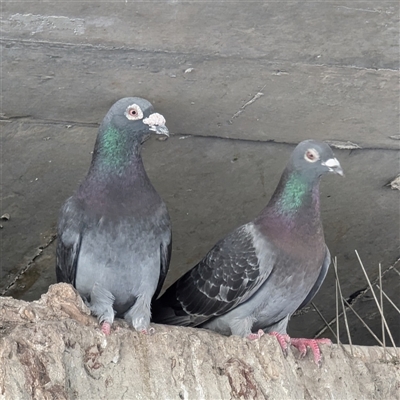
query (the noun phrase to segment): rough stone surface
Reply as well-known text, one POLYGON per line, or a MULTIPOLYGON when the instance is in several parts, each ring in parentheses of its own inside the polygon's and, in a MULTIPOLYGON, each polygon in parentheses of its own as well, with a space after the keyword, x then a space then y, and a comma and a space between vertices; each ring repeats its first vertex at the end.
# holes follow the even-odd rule
POLYGON ((156 334, 149 336, 136 333, 119 319, 110 337, 101 334, 95 319, 91 316, 77 293, 67 284, 54 285, 37 301, 30 303, 6 297, 0 300, 0 400, 49 399, 263 399, 367 399, 399 399, 400 375, 398 360, 391 357, 388 353, 395 354, 393 349, 388 349, 385 361, 382 348, 357 346, 353 348, 354 355, 350 357, 348 345, 343 349, 335 345, 331 347, 323 346, 323 365, 319 369, 307 355, 303 360, 291 353, 285 359, 274 337, 266 336, 254 342, 236 337, 224 337, 205 330, 154 325, 156 334))

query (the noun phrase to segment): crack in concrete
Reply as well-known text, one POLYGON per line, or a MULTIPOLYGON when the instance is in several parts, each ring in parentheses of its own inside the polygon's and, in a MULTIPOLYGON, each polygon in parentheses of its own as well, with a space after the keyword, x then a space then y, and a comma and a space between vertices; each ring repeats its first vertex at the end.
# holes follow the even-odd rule
POLYGON ((26 115, 20 115, 8 116, 4 113, 0 113, 0 121, 3 122, 11 122, 15 120, 22 119, 30 118, 33 116, 28 114, 26 115))
POLYGON ((190 53, 178 51, 175 51, 140 49, 123 46, 109 46, 87 43, 79 43, 61 42, 41 40, 14 39, 10 38, 1 38, 0 43, 19 43, 25 45, 46 45, 50 47, 68 47, 85 48, 103 51, 122 52, 135 52, 143 54, 161 54, 174 56, 197 57, 205 58, 205 61, 221 59, 246 60, 248 61, 261 60, 267 61, 271 65, 277 65, 285 63, 288 63, 294 66, 306 66, 336 68, 345 68, 372 71, 382 71, 399 72, 399 68, 381 68, 365 67, 349 64, 345 65, 341 64, 322 64, 302 62, 294 62, 290 60, 279 59, 281 60, 274 59, 272 62, 267 54, 254 57, 248 56, 240 56, 233 54, 199 53, 190 53))
POLYGON ((380 10, 373 8, 375 9, 369 9, 353 8, 345 6, 339 6, 336 8, 342 8, 347 10, 356 11, 368 12, 373 13, 377 13, 381 14, 383 11, 384 10, 380 10))
POLYGON ((25 115, 17 116, 19 115, 12 116, 8 116, 4 114, 0 114, 0 122, 13 122, 19 120, 24 123, 30 124, 47 125, 65 125, 68 127, 74 126, 85 127, 99 127, 100 123, 84 122, 65 120, 40 119, 36 119, 31 115, 25 115))
MULTIPOLYGON (((30 116, 25 120, 26 116, 12 116, 8 117, 3 115, 0 119, 0 124, 3 122, 11 122, 19 120, 23 123, 29 124, 46 125, 64 125, 68 128, 75 127, 99 128, 100 123, 88 122, 83 122, 64 120, 36 119, 30 116)), ((251 139, 237 138, 215 135, 207 135, 187 133, 178 133, 170 132, 170 137, 178 137, 183 140, 189 138, 198 138, 223 140, 247 143, 269 143, 287 145, 296 146, 297 142, 282 141, 274 139, 267 139, 263 140, 259 139, 251 139)), ((329 139, 324 140, 334 148, 350 150, 351 152, 356 151, 370 150, 379 151, 398 151, 398 148, 366 146, 352 147, 343 147, 331 144, 329 139)), ((343 142, 344 143, 352 143, 350 142, 343 142)))
POLYGON ((29 261, 26 266, 21 269, 16 275, 12 281, 6 286, 0 294, 0 296, 5 296, 9 289, 15 285, 17 281, 21 278, 22 275, 26 273, 35 261, 42 255, 44 250, 52 244, 57 237, 57 234, 52 234, 49 240, 44 244, 46 245, 41 246, 38 248, 36 254, 29 261))
POLYGON ((246 108, 247 107, 253 103, 258 99, 263 96, 264 96, 264 93, 262 93, 263 89, 267 86, 265 84, 260 90, 260 91, 255 94, 252 98, 243 105, 241 107, 238 111, 234 114, 233 115, 229 121, 230 124, 233 124, 233 119, 237 118, 246 108))

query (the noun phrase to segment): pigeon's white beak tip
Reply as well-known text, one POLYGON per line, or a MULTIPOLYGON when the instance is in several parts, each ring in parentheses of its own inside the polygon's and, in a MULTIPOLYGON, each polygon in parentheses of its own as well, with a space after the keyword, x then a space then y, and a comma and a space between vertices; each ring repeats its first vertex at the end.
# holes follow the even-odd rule
POLYGON ((329 159, 325 162, 321 164, 327 167, 328 167, 329 171, 337 174, 343 177, 345 176, 342 168, 339 162, 336 158, 332 158, 330 159, 329 159))
POLYGON ((155 132, 156 134, 160 135, 164 135, 168 137, 170 137, 169 131, 167 127, 164 125, 154 125, 150 127, 150 130, 155 132))
POLYGON ((340 167, 339 167, 335 169, 334 168, 333 172, 343 177, 345 177, 345 175, 342 168, 340 167))

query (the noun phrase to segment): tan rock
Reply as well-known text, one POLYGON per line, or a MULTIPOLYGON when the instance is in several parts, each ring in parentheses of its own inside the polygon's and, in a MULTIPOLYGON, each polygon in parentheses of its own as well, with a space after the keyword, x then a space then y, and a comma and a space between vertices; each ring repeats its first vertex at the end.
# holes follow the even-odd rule
POLYGON ((346 351, 336 345, 322 347, 323 363, 321 368, 316 367, 310 355, 300 361, 295 350, 285 359, 275 338, 266 335, 258 341, 251 342, 237 337, 225 337, 200 329, 155 325, 156 333, 151 336, 145 336, 134 331, 121 320, 116 321, 112 334, 108 338, 101 332, 97 323, 73 288, 65 283, 50 286, 48 292, 38 301, 29 303, 9 298, 0 298, 0 400, 49 399, 211 399, 268 399, 272 400, 295 399, 399 399, 400 377, 398 360, 387 353, 385 362, 382 348, 353 346, 354 357, 349 355, 350 349, 345 345, 346 351))

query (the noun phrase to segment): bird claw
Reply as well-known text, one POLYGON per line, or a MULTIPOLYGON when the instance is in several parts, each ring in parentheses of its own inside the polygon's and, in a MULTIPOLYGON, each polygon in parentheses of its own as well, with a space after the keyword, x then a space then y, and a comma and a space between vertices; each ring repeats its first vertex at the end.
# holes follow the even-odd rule
POLYGON ((139 331, 143 334, 148 335, 153 335, 155 333, 155 329, 152 327, 151 326, 148 330, 146 329, 142 329, 139 331))
POLYGON ((251 333, 247 336, 245 337, 250 340, 255 340, 259 339, 265 334, 263 330, 259 329, 257 333, 251 333))
POLYGON ((299 338, 295 338, 290 341, 291 345, 295 347, 299 350, 301 359, 305 356, 307 352, 307 348, 310 348, 313 354, 314 358, 314 362, 319 366, 321 366, 321 358, 322 358, 320 349, 318 344, 326 344, 331 345, 332 343, 330 339, 311 339, 299 338))
POLYGON ((281 348, 285 356, 286 357, 288 353, 288 344, 290 343, 290 339, 289 335, 285 334, 281 334, 277 332, 270 332, 269 335, 276 337, 281 348))
POLYGON ((295 338, 291 338, 286 334, 281 334, 277 332, 271 332, 268 334, 276 337, 285 356, 287 356, 289 344, 297 348, 300 354, 300 358, 304 358, 307 353, 307 348, 310 348, 313 354, 314 358, 314 362, 319 366, 321 365, 321 358, 322 358, 320 349, 318 344, 326 344, 331 345, 332 343, 330 339, 313 339, 295 338))
POLYGON ((111 324, 107 322, 103 322, 101 325, 101 330, 106 336, 110 335, 111 331, 111 324))

